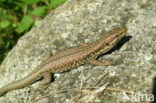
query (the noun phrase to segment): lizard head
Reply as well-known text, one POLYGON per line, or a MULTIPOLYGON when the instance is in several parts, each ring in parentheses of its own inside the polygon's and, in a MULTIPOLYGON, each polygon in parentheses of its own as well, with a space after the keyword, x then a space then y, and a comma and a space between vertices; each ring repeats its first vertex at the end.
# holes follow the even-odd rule
POLYGON ((121 41, 121 37, 122 38, 126 35, 127 29, 125 28, 121 29, 115 29, 105 34, 99 41, 100 45, 100 49, 98 53, 96 54, 100 55, 104 53, 105 53, 110 50, 117 44, 120 39, 121 41))
POLYGON ((104 41, 103 41, 105 45, 109 46, 113 46, 116 45, 119 40, 121 40, 121 38, 122 38, 126 35, 127 29, 123 28, 124 29, 115 29, 111 31, 107 34, 105 35, 107 36, 104 41))

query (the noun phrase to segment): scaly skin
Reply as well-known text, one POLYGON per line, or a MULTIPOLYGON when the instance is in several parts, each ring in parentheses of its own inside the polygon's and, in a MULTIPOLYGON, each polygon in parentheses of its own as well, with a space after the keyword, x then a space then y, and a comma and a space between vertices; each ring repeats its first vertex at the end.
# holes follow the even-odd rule
POLYGON ((37 68, 25 77, 22 79, 8 84, 0 89, 0 96, 2 96, 9 91, 17 89, 22 88, 33 83, 39 79, 44 78, 42 81, 45 81, 41 84, 46 84, 50 82, 47 78, 48 77, 50 73, 59 73, 67 71, 71 69, 82 65, 89 62, 90 63, 94 65, 107 65, 95 59, 102 54, 107 52, 114 47, 119 40, 125 36, 127 30, 125 28, 123 29, 116 29, 111 31, 107 33, 98 40, 92 43, 88 44, 82 44, 79 46, 74 47, 63 50, 57 53, 41 63, 37 68))

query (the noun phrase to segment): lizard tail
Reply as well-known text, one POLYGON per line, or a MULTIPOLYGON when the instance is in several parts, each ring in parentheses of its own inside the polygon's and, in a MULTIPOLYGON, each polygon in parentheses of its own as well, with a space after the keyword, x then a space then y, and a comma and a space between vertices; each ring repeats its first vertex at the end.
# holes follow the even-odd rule
POLYGON ((41 78, 41 75, 36 73, 32 74, 34 73, 30 73, 30 74, 26 76, 26 77, 22 79, 11 83, 4 86, 5 87, 0 88, 0 96, 3 96, 5 94, 9 91, 17 89, 24 88, 26 86, 31 84, 36 81, 40 78, 41 78))

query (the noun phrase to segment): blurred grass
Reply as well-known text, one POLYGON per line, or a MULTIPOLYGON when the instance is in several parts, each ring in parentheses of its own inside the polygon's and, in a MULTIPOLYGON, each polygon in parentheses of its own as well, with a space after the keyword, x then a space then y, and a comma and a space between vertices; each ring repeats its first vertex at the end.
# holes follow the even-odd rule
POLYGON ((0 64, 1 64, 3 59, 4 59, 7 54, 12 48, 16 43, 19 38, 23 35, 30 30, 30 29, 37 21, 42 19, 45 16, 53 9, 54 9, 61 4, 62 4, 67 0, 0 0, 0 64))

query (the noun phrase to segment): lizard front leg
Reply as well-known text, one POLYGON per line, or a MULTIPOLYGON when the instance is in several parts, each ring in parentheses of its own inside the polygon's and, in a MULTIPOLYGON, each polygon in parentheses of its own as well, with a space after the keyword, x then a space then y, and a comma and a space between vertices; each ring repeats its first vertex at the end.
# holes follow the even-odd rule
POLYGON ((106 66, 114 64, 114 62, 110 61, 100 62, 102 61, 97 60, 94 58, 89 58, 89 60, 88 60, 90 64, 100 66, 106 66))
POLYGON ((80 46, 88 46, 86 43, 82 42, 80 42, 80 46))

